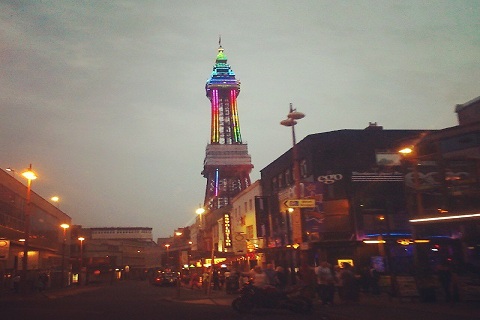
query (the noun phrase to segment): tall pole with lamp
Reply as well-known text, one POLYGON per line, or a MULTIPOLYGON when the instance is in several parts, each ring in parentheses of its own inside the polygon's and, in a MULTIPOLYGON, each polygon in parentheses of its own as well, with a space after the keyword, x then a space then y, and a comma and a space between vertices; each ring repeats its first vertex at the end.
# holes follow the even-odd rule
POLYGON ((66 244, 66 230, 70 227, 68 224, 64 223, 59 226, 63 229, 63 236, 62 255, 62 262, 61 267, 62 271, 61 278, 61 287, 64 287, 65 285, 65 262, 66 244))
MULTIPOLYGON (((420 186, 420 174, 418 166, 420 165, 420 160, 416 151, 414 147, 406 147, 398 151, 401 154, 405 157, 410 157, 413 161, 413 170, 414 186, 416 201, 416 215, 421 217, 424 213, 423 202, 423 198, 420 186)), ((417 269, 421 263, 419 258, 419 245, 415 242, 413 254, 414 256, 414 264, 417 269)), ((412 225, 412 237, 414 241, 417 239, 416 230, 412 225)))
POLYGON ((30 213, 31 191, 31 186, 32 180, 34 180, 37 178, 36 174, 32 170, 32 166, 31 163, 28 169, 21 175, 27 179, 27 185, 26 204, 24 208, 24 216, 25 222, 24 226, 25 236, 23 256, 22 264, 21 283, 21 290, 24 295, 27 291, 27 281, 28 257, 30 233, 30 213))
POLYGON ((79 280, 78 278, 79 285, 82 285, 83 277, 82 275, 83 271, 83 241, 86 239, 83 237, 78 237, 78 239, 80 242, 80 265, 79 276, 79 280))
MULTIPOLYGON (((305 114, 297 111, 290 102, 289 108, 289 112, 286 119, 281 121, 280 124, 292 128, 292 142, 293 146, 292 148, 293 162, 294 188, 294 192, 296 199, 301 199, 300 180, 301 180, 300 173, 300 169, 298 155, 298 150, 296 142, 295 127, 297 121, 305 117, 305 114)), ((291 219, 292 223, 292 239, 294 243, 302 243, 303 241, 302 219, 301 214, 301 208, 295 208, 292 213, 291 219)), ((292 251, 292 265, 294 259, 292 251)), ((288 235, 287 239, 291 238, 288 235)), ((293 269, 292 272, 293 275, 293 269)))
POLYGON ((169 250, 170 244, 166 244, 164 245, 166 249, 166 266, 170 265, 169 264, 169 250))

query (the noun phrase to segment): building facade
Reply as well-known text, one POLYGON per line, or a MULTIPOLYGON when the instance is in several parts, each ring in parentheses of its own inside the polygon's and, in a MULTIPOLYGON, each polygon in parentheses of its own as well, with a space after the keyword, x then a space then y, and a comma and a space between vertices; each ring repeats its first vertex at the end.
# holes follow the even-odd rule
POLYGON ((152 239, 152 228, 146 227, 106 227, 86 228, 76 225, 71 229, 71 254, 72 276, 73 280, 87 283, 98 281, 102 282, 128 278, 142 279, 146 277, 146 269, 161 267, 162 263, 161 257, 162 251, 152 239))
POLYGON ((267 260, 274 260, 291 268, 298 267, 301 257, 313 266, 323 259, 335 265, 342 261, 348 261, 357 265, 370 265, 373 259, 381 260, 383 270, 396 267, 401 269, 413 259, 413 253, 404 254, 404 248, 396 246, 396 239, 411 238, 406 208, 402 165, 396 152, 399 142, 418 135, 425 131, 413 130, 385 130, 372 122, 365 130, 343 130, 309 135, 297 144, 299 166, 301 175, 300 194, 301 198, 315 199, 315 206, 310 208, 301 208, 301 242, 295 244, 291 236, 293 227, 286 200, 295 199, 293 171, 292 149, 261 170, 263 196, 268 198, 270 224, 267 230, 268 245, 266 249, 267 260), (365 244, 364 240, 378 241, 386 238, 391 244, 387 250, 378 245, 370 246, 365 244), (389 158, 395 159, 394 164, 384 160, 389 158))
POLYGON ((443 129, 419 137, 410 144, 414 151, 410 157, 406 159, 410 173, 418 175, 418 180, 413 179, 407 180, 407 190, 410 196, 411 224, 416 237, 428 239, 429 242, 419 246, 421 262, 426 267, 431 267, 447 261, 460 265, 464 269, 480 273, 480 96, 468 102, 456 106, 459 122, 458 126, 443 129))
MULTIPOLYGON (((28 287, 31 289, 36 277, 41 273, 48 273, 49 279, 48 287, 61 287, 62 271, 67 273, 70 267, 66 262, 70 254, 69 249, 69 229, 65 231, 68 236, 64 237, 64 231, 59 225, 64 224, 71 225, 71 218, 57 207, 33 191, 36 183, 32 183, 32 190, 30 196, 29 215, 26 214, 27 206, 27 186, 17 179, 23 179, 20 174, 12 170, 8 172, 0 170, 0 267, 0 272, 3 290, 8 287, 13 276, 20 273, 22 269, 22 259, 24 251, 26 221, 29 217, 29 234, 27 272, 28 287)), ((37 183, 42 183, 40 177, 37 183)))

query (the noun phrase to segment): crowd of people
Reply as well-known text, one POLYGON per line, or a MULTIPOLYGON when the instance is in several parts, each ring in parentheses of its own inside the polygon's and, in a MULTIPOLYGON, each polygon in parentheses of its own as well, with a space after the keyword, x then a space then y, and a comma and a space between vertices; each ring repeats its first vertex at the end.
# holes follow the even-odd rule
MULTIPOLYGON (((235 293, 240 288, 248 282, 252 282, 254 286, 266 290, 274 288, 277 290, 284 290, 293 283, 300 289, 303 295, 313 299, 318 297, 323 305, 333 305, 336 291, 340 299, 339 303, 347 303, 358 299, 360 287, 357 279, 350 264, 344 263, 342 267, 330 265, 327 261, 323 261, 316 267, 312 267, 306 264, 302 264, 293 276, 294 280, 292 282, 292 276, 281 266, 274 267, 272 263, 268 263, 264 267, 257 265, 247 272, 242 272, 232 269, 206 269, 202 272, 192 271, 184 283, 192 289, 207 289, 209 284, 212 290, 220 290, 225 289, 227 293, 235 293)), ((374 282, 376 281, 372 280, 372 287, 375 287, 374 282)))
MULTIPOLYGON (((274 289, 282 291, 293 285, 301 290, 301 294, 312 299, 319 299, 322 305, 329 306, 334 304, 346 304, 358 301, 361 293, 380 295, 380 274, 374 266, 361 268, 355 271, 352 265, 344 262, 340 265, 332 265, 326 261, 321 261, 315 268, 303 262, 293 275, 281 266, 274 267, 273 263, 267 263, 264 267, 257 265, 247 272, 242 272, 235 270, 206 269, 203 274, 194 272, 190 275, 188 285, 192 288, 206 288, 209 284, 213 290, 225 289, 227 293, 236 293, 244 285, 250 282, 255 286, 261 289, 274 289)), ((447 302, 459 302, 459 289, 457 275, 448 264, 440 264, 435 272, 428 273, 431 277, 435 276, 438 280, 447 302)), ((428 295, 422 292, 430 286, 421 284, 428 277, 417 274, 416 279, 421 300, 428 295)), ((423 302, 431 301, 427 299, 423 302)))

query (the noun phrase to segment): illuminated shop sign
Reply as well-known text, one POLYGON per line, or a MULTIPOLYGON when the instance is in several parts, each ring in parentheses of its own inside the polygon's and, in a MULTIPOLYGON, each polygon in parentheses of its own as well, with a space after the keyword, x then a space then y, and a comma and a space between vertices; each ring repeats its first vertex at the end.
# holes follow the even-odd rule
POLYGON ((332 184, 343 179, 343 175, 341 174, 331 174, 327 175, 323 175, 318 177, 317 180, 318 181, 325 184, 332 184))
POLYGON ((231 228, 230 214, 229 213, 225 213, 224 216, 224 247, 226 248, 230 248, 232 247, 231 228))

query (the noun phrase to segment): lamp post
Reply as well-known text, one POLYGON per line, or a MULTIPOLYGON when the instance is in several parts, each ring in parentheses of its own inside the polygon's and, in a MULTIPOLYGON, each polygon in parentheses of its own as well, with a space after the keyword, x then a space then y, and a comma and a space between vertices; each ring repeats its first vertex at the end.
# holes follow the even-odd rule
POLYGON ((80 242, 80 266, 79 277, 78 282, 79 280, 79 285, 82 285, 82 281, 83 279, 82 275, 83 269, 83 241, 86 239, 83 237, 78 237, 78 239, 80 242))
POLYGON ((63 229, 63 239, 62 258, 62 263, 61 267, 62 271, 61 280, 61 287, 64 287, 65 285, 65 260, 66 242, 66 230, 70 227, 68 224, 64 223, 59 226, 63 229))
POLYGON ((205 209, 202 207, 200 207, 195 211, 198 216, 199 214, 199 224, 201 230, 203 226, 202 223, 202 216, 205 212, 205 209))
POLYGON ((199 208, 197 208, 195 212, 199 217, 199 223, 197 235, 195 240, 196 242, 196 248, 197 250, 204 249, 205 245, 203 237, 203 220, 202 216, 204 215, 205 211, 205 210, 203 207, 199 206, 199 208), (201 245, 198 244, 202 243, 201 244, 201 245))
POLYGON ((166 260, 168 266, 169 263, 169 250, 170 244, 166 244, 164 245, 166 248, 166 260))
POLYGON ((22 264, 21 285, 21 291, 25 294, 27 290, 27 279, 28 257, 29 246, 30 230, 30 212, 31 192, 31 188, 32 180, 35 180, 37 178, 36 174, 32 170, 32 166, 31 163, 28 169, 21 175, 27 179, 27 185, 26 204, 24 208, 24 228, 25 236, 23 256, 22 264))
MULTIPOLYGON (((289 112, 286 119, 280 122, 281 125, 293 128, 292 129, 292 139, 293 145, 292 149, 293 159, 293 169, 295 188, 295 195, 296 199, 300 199, 301 195, 300 188, 300 171, 298 155, 295 132, 295 126, 297 123, 296 119, 297 121, 305 117, 305 114, 297 111, 296 108, 294 110, 292 103, 290 103, 289 108, 289 112)), ((301 215, 301 208, 296 208, 292 214, 293 236, 293 241, 297 243, 303 242, 303 237, 301 215)))
POLYGON ((419 161, 418 157, 415 153, 414 149, 410 148, 409 146, 398 151, 400 153, 404 156, 408 156, 413 157, 414 162, 413 164, 414 186, 415 190, 416 200, 417 215, 422 216, 424 212, 423 207, 423 201, 422 194, 420 190, 420 174, 418 170, 419 161))

